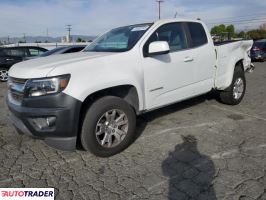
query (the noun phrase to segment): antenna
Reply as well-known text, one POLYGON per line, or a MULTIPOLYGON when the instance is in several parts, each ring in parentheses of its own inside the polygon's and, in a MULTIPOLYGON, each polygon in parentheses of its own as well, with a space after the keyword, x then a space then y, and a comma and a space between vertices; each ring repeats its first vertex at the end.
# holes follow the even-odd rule
POLYGON ((161 19, 161 3, 165 2, 162 0, 156 0, 156 1, 158 4, 158 18, 161 19))

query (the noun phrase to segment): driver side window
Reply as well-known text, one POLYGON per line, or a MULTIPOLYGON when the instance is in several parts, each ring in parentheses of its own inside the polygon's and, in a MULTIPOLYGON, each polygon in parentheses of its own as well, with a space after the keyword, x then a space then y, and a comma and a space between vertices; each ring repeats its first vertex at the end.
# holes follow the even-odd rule
POLYGON ((173 52, 185 49, 189 48, 188 47, 187 41, 184 29, 182 23, 168 23, 170 24, 166 24, 160 27, 153 33, 145 44, 144 47, 143 51, 144 55, 147 55, 148 53, 149 44, 155 41, 164 41, 168 42, 170 48, 170 52, 173 52))

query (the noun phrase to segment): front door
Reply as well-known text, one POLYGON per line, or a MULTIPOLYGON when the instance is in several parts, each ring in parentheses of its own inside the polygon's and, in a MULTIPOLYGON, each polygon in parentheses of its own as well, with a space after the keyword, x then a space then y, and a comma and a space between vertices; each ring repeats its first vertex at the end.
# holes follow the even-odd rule
POLYGON ((143 47, 143 51, 144 57, 142 61, 143 66, 144 70, 144 79, 146 103, 146 109, 150 109, 158 107, 178 101, 186 98, 192 94, 193 90, 193 83, 195 83, 196 68, 193 62, 194 62, 193 58, 190 54, 190 50, 188 50, 188 42, 184 28, 184 23, 170 23, 161 26, 152 34, 143 47), (170 52, 169 54, 153 56, 148 56, 148 52, 149 44, 154 41, 167 41, 170 47, 170 52))

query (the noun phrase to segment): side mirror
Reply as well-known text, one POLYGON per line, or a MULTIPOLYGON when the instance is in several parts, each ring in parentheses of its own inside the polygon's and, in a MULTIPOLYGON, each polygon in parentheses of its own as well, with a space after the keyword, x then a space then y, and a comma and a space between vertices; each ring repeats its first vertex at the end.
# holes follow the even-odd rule
POLYGON ((156 41, 151 43, 150 42, 148 53, 151 56, 155 55, 159 55, 168 54, 170 52, 170 48, 168 42, 164 41, 156 41))

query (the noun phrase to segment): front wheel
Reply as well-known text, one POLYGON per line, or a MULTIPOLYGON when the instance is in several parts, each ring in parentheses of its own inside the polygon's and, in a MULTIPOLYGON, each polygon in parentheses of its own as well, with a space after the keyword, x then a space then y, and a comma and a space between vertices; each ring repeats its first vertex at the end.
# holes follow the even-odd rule
POLYGON ((241 66, 237 65, 235 69, 233 79, 231 85, 225 90, 220 92, 220 101, 225 104, 231 105, 235 105, 239 104, 242 100, 245 94, 246 88, 246 81, 244 72, 241 66))
POLYGON ((102 157, 106 157, 114 155, 122 151, 126 148, 133 142, 136 124, 136 116, 134 111, 132 107, 126 102, 122 99, 118 97, 111 96, 107 96, 100 99, 95 102, 90 106, 85 115, 82 126, 81 133, 81 143, 84 149, 89 151, 98 156, 102 157))
POLYGON ((2 82, 6 82, 8 79, 8 70, 5 68, 0 68, 0 81, 2 82))

